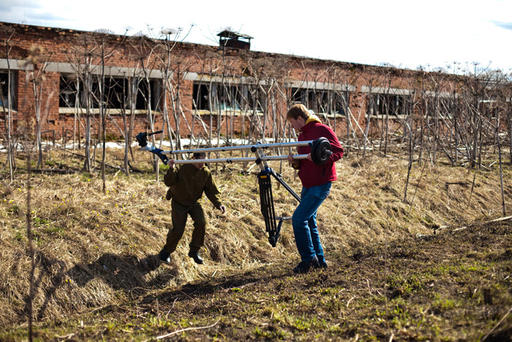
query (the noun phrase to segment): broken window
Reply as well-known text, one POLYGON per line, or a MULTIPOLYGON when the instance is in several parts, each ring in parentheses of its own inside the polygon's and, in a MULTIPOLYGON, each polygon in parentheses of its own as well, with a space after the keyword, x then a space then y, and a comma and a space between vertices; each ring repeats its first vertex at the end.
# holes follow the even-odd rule
POLYGON ((409 95, 383 94, 370 94, 369 103, 367 109, 367 113, 374 115, 383 115, 387 114, 395 116, 402 115, 406 115, 410 114, 411 96, 409 95))
POLYGON ((61 75, 60 79, 59 98, 59 107, 73 108, 75 105, 80 103, 77 97, 78 93, 77 89, 80 89, 81 82, 77 81, 76 77, 72 77, 75 75, 61 75))
POLYGON ((15 74, 12 70, 10 73, 10 99, 9 96, 9 75, 8 71, 4 70, 0 70, 0 110, 4 110, 4 111, 8 109, 9 103, 11 103, 11 109, 16 110, 16 91, 15 93, 16 88, 15 83, 16 85, 15 79, 16 80, 15 74))
POLYGON ((338 114, 345 115, 348 104, 348 91, 343 91, 320 89, 298 88, 291 88, 292 94, 291 94, 293 102, 299 102, 305 105, 309 109, 313 110, 315 113, 324 114, 338 114))
MULTIPOLYGON (((160 108, 161 96, 161 82, 157 79, 151 79, 149 83, 142 79, 134 79, 118 77, 105 77, 104 98, 105 108, 112 109, 130 108, 129 89, 130 82, 137 82, 137 91, 135 101, 135 109, 143 110, 148 108, 148 102, 150 101, 152 110, 157 110, 160 108)), ((80 107, 85 108, 87 104, 87 92, 84 88, 84 83, 81 79, 77 79, 76 76, 72 75, 61 75, 60 80, 59 106, 66 108, 80 107)), ((90 93, 91 108, 99 108, 100 94, 100 78, 95 75, 92 78, 90 93)))
POLYGON ((194 82, 193 87, 193 109, 198 110, 205 110, 213 112, 220 110, 247 111, 257 111, 262 112, 265 104, 264 100, 265 98, 264 93, 257 85, 247 84, 223 84, 219 82, 194 82))

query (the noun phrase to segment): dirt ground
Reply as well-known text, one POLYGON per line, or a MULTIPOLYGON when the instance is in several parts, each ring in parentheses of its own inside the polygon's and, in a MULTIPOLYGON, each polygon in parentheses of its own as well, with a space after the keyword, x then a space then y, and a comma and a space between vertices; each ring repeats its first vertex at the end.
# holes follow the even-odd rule
MULTIPOLYGON (((242 272, 223 277, 212 275, 210 279, 184 285, 177 289, 163 289, 149 294, 132 288, 132 299, 124 303, 97 308, 54 322, 36 325, 36 337, 41 340, 152 340, 167 335, 169 339, 186 341, 209 340, 286 339, 310 341, 315 340, 419 340, 440 341, 463 340, 510 341, 512 335, 512 220, 499 223, 472 226, 456 231, 449 229, 435 234, 399 239, 388 243, 360 246, 351 254, 327 252, 329 264, 328 270, 316 270, 304 275, 293 275, 292 264, 272 263, 249 272, 242 272)), ((18 340, 26 336, 26 327, 7 330, 0 334, 2 340, 18 340)), ((173 272, 173 265, 159 265, 173 272)))
MULTIPOLYGON (((170 265, 161 265, 156 256, 170 227, 169 202, 164 199, 166 189, 161 180, 166 169, 161 167, 160 182, 152 175, 148 156, 139 151, 137 167, 145 172, 125 176, 116 170, 108 171, 104 193, 99 174, 80 171, 82 161, 69 153, 54 151, 46 157, 45 168, 70 169, 70 174, 41 173, 33 175, 30 213, 35 251, 34 337, 39 341, 92 340, 253 340, 351 340, 508 341, 512 335, 512 220, 484 223, 503 215, 497 163, 490 157, 480 171, 441 163, 413 164, 406 201, 404 197, 407 161, 403 156, 368 156, 363 160, 356 156, 344 158, 337 167, 339 179, 319 211, 319 224, 329 264, 328 270, 317 270, 305 275, 294 275, 292 270, 298 260, 292 229, 287 223, 275 249, 269 245, 261 216, 256 174, 235 168, 211 167, 227 208, 227 214, 220 214, 207 201, 203 202, 208 221, 207 238, 202 253, 206 260, 205 265, 197 266, 187 257, 191 221, 170 265), (448 227, 434 232, 438 226, 448 227)), ((21 341, 27 339, 27 298, 31 265, 27 250, 26 215, 27 183, 21 159, 15 182, 6 182, 5 167, 0 190, 0 319, 0 341, 21 341)), ((278 215, 289 216, 297 202, 281 187, 274 187, 274 199, 278 215)), ((506 208, 512 208, 512 169, 506 164, 504 171, 504 195, 506 208)), ((277 164, 271 166, 283 175, 292 188, 300 190, 300 182, 292 170, 277 164)), ((118 166, 120 158, 113 152, 107 161, 118 166)))

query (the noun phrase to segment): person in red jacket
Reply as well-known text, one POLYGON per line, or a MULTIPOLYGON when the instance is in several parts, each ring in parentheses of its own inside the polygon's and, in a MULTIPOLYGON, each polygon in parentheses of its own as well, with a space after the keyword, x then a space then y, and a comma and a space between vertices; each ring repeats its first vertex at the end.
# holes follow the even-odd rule
POLYGON ((299 170, 298 174, 302 184, 301 200, 292 217, 292 223, 297 247, 302 260, 294 269, 294 273, 307 273, 311 267, 326 268, 327 264, 320 238, 316 218, 318 208, 327 197, 330 191, 332 181, 337 180, 335 162, 343 156, 343 149, 338 139, 332 129, 321 123, 318 117, 313 114, 302 104, 296 104, 291 107, 287 113, 287 119, 295 130, 300 133, 298 137, 299 141, 315 140, 322 137, 327 138, 331 146, 332 153, 327 161, 320 165, 313 162, 311 158, 311 149, 308 145, 298 147, 298 154, 308 154, 308 159, 296 160, 290 155, 288 159, 292 167, 299 170))

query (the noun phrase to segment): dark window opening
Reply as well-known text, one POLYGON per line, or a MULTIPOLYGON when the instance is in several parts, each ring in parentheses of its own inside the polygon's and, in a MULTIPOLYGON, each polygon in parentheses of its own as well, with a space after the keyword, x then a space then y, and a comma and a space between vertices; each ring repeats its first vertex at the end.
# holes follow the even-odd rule
MULTIPOLYGON (((60 80, 59 103, 59 107, 69 108, 78 107, 85 108, 87 105, 87 91, 84 87, 84 82, 73 75, 61 75, 60 80)), ((130 79, 117 77, 109 77, 105 78, 104 97, 104 102, 105 108, 112 109, 130 109, 129 91, 130 79)), ((149 100, 149 92, 151 89, 151 110, 157 110, 160 108, 161 96, 161 81, 153 78, 149 83, 144 80, 134 80, 138 84, 135 100, 135 109, 143 110, 148 108, 147 104, 149 100)), ((99 108, 100 94, 100 78, 94 75, 90 88, 90 104, 91 108, 99 108)))
POLYGON ((5 111, 9 108, 9 103, 11 103, 11 109, 16 110, 16 96, 15 92, 16 88, 16 79, 15 74, 12 70, 10 73, 10 100, 9 97, 9 73, 6 71, 0 71, 0 109, 5 111))
POLYGON ((194 83, 193 86, 193 108, 199 110, 209 110, 209 101, 208 87, 206 84, 202 84, 194 83))
POLYGON ((385 114, 397 116, 400 115, 406 115, 410 114, 411 97, 408 95, 382 94, 371 94, 370 101, 367 112, 376 115, 385 115, 385 114))
POLYGON ((140 80, 137 93, 136 104, 136 109, 148 109, 148 103, 150 100, 150 105, 152 110, 158 110, 162 107, 160 106, 161 90, 161 80, 152 79, 148 82, 145 80, 140 80), (152 98, 149 100, 150 96, 152 98))
POLYGON ((193 109, 198 110, 203 110, 216 111, 221 110, 250 111, 254 110, 262 112, 265 104, 265 99, 264 92, 255 85, 241 84, 231 85, 233 84, 224 84, 216 82, 209 83, 195 82, 193 85, 193 109))
POLYGON ((77 87, 81 88, 80 85, 74 77, 61 75, 60 79, 59 98, 59 107, 73 108, 79 99, 76 99, 77 91, 77 87))
POLYGON ((455 109, 456 103, 453 97, 429 97, 426 102, 426 115, 434 116, 436 111, 440 115, 446 117, 451 117, 455 109))
POLYGON ((248 110, 252 111, 263 112, 264 112, 264 107, 268 105, 267 101, 267 97, 265 93, 262 89, 255 85, 249 87, 248 92, 248 110))
POLYGON ((323 90, 319 90, 303 88, 291 88, 291 97, 293 102, 299 102, 305 105, 307 108, 312 110, 316 113, 345 115, 348 104, 348 91, 323 90))

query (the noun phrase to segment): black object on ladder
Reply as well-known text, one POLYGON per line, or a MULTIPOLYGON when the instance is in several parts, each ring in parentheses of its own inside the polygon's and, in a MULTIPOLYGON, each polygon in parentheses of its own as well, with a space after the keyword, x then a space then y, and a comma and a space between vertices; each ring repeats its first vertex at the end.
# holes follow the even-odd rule
POLYGON ((282 224, 284 220, 289 220, 293 217, 276 217, 275 213, 272 190, 271 177, 276 178, 300 203, 300 198, 289 186, 282 178, 279 174, 275 173, 270 167, 264 167, 258 175, 260 198, 261 211, 265 221, 266 228, 269 238, 269 242, 274 248, 276 245, 279 237, 282 224))

